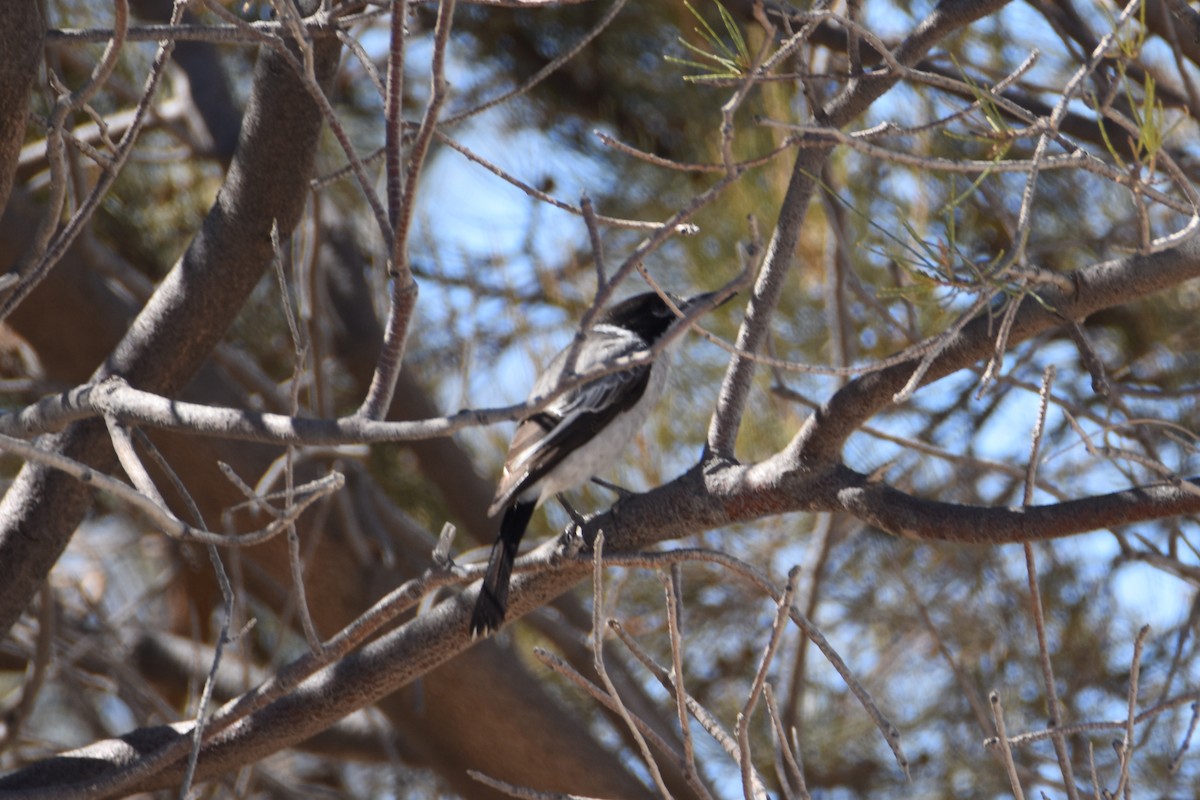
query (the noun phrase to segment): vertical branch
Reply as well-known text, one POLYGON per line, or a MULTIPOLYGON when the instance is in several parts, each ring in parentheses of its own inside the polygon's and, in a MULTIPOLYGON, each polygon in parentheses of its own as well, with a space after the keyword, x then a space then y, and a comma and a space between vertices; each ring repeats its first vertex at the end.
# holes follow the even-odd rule
MULTIPOLYGON (((221 625, 215 646, 212 660, 195 714, 195 723, 189 736, 191 746, 179 796, 183 800, 189 797, 203 741, 209 709, 225 647, 230 641, 229 633, 234 613, 234 594, 216 544, 207 544, 206 548, 223 600, 221 625)), ((166 476, 186 506, 193 525, 206 528, 203 516, 183 481, 148 437, 136 429, 131 432, 125 424, 107 415, 105 420, 121 464, 131 479, 141 491, 165 507, 165 502, 136 453, 133 442, 135 434, 153 462, 166 476)))
POLYGON ((607 271, 605 265, 603 243, 591 198, 585 193, 581 199, 580 207, 588 233, 592 250, 597 283, 597 295, 607 284, 607 271))
MULTIPOLYGON (((797 585, 803 589, 798 604, 803 615, 810 620, 814 617, 820 594, 824 568, 832 548, 833 514, 819 514, 810 536, 802 562, 804 568, 797 585)), ((798 716, 801 712, 807 687, 807 657, 810 640, 806 635, 797 639, 795 654, 792 659, 792 667, 783 721, 784 729, 790 731, 798 730, 798 716)))
POLYGON ((444 78, 445 57, 457 0, 442 0, 439 7, 434 36, 434 46, 431 64, 431 96, 415 138, 408 161, 399 208, 393 214, 395 221, 395 238, 391 255, 394 268, 402 271, 402 275, 408 282, 412 281, 407 259, 407 244, 414 212, 416 190, 429 148, 433 139, 440 112, 448 93, 448 84, 444 78))
POLYGON ((1095 764, 1094 749, 1092 742, 1088 739, 1087 743, 1089 771, 1093 789, 1093 800, 1105 800, 1101 795, 1100 783, 1095 764))
MULTIPOLYGON (((741 753, 735 739, 721 725, 717 718, 694 698, 681 689, 669 671, 657 664, 648 655, 616 620, 610 620, 610 627, 631 653, 659 682, 667 692, 673 695, 678 692, 682 694, 687 710, 704 731, 740 766, 741 753)), ((708 798, 710 794, 703 783, 691 781, 689 774, 689 784, 700 798, 708 798)), ((755 772, 755 781, 757 786, 765 786, 763 779, 755 772)))
MULTIPOLYGON (((761 349, 767 338, 771 318, 780 300, 787 277, 792 267, 804 217, 816 184, 814 178, 832 149, 831 145, 801 150, 798 154, 776 226, 769 243, 763 265, 756 280, 736 342, 738 352, 755 354, 761 349)), ((733 459, 735 441, 751 388, 755 361, 736 355, 730 362, 721 386, 716 408, 710 422, 707 441, 707 452, 719 459, 733 459)))
POLYGON ((636 743, 655 785, 665 800, 670 800, 671 794, 665 784, 660 771, 646 741, 629 711, 621 700, 604 664, 603 647, 605 625, 603 623, 603 532, 599 532, 594 542, 593 571, 593 608, 592 613, 593 635, 593 666, 604 687, 605 691, 612 699, 618 713, 627 726, 636 743))
POLYGON ((794 566, 789 572, 787 584, 777 604, 777 612, 769 640, 759 664, 750 692, 742 709, 738 714, 735 729, 741 754, 742 783, 745 800, 767 797, 761 786, 753 783, 754 774, 750 767, 752 762, 750 753, 749 730, 750 721, 764 688, 767 674, 785 630, 794 601, 798 576, 800 572, 799 566, 794 566))
POLYGON ((1191 707, 1192 713, 1190 723, 1181 743, 1170 763, 1169 770, 1169 774, 1173 775, 1178 772, 1184 757, 1190 748, 1191 742, 1200 721, 1200 702, 1192 702, 1191 707))
POLYGON ((1023 506, 1028 507, 1033 501, 1033 496, 1036 484, 1037 468, 1052 385, 1056 375, 1056 367, 1051 364, 1045 367, 1039 401, 1039 408, 1038 415, 1031 441, 1031 450, 1027 466, 1024 484, 1023 506))
POLYGON ((1129 682, 1126 726, 1123 740, 1118 746, 1121 767, 1119 782, 1112 796, 1119 797, 1127 791, 1130 765, 1134 745, 1133 741, 1142 652, 1145 640, 1150 631, 1150 625, 1144 625, 1140 630, 1135 640, 1129 682))
POLYGON ((393 246, 403 190, 402 158, 404 126, 402 114, 406 41, 406 22, 408 11, 407 0, 393 0, 392 9, 389 53, 384 111, 385 121, 385 164, 388 214, 393 240, 386 244, 393 246))
MULTIPOLYGON (((848 366, 852 360, 853 325, 847 302, 847 283, 853 273, 850 255, 854 247, 847 229, 846 212, 833 188, 835 179, 827 164, 822 176, 822 183, 828 188, 820 193, 824 214, 829 221, 830 233, 826 243, 826 273, 824 287, 824 308, 830 339, 829 350, 838 367, 848 366)), ((881 313, 880 322, 891 322, 890 317, 885 313, 881 313)))
MULTIPOLYGON (((1032 225, 1032 210, 1041 166, 1044 159, 1049 139, 1048 135, 1039 136, 1032 159, 1032 165, 1026 179, 1019 211, 1015 236, 1016 241, 1011 254, 994 272, 990 277, 999 287, 1013 267, 1026 267, 1026 252, 1032 225)), ((1019 294, 1010 300, 1006 308, 996 340, 994 351, 981 379, 977 397, 981 397, 1001 369, 1010 330, 1023 297, 1019 294)))
MULTIPOLYGON (((833 234, 828 241, 830 250, 826 273, 825 311, 831 338, 830 349, 836 366, 845 368, 851 361, 849 348, 850 330, 844 295, 845 276, 851 272, 848 256, 849 246, 843 211, 832 188, 831 171, 826 163, 821 182, 827 188, 820 195, 833 234)), ((809 538, 798 585, 803 587, 799 605, 806 619, 814 618, 820 594, 824 568, 832 549, 834 518, 832 514, 818 514, 809 538)), ((796 643, 782 724, 785 731, 790 731, 797 742, 799 752, 798 718, 801 712, 807 685, 807 676, 809 637, 799 636, 796 643)), ((775 384, 786 385, 782 370, 775 370, 775 384)), ((782 746, 787 748, 786 736, 782 746)))
MULTIPOLYGON (((292 306, 283 265, 285 255, 279 237, 278 225, 274 224, 271 231, 272 243, 275 253, 273 265, 279 287, 281 304, 293 344, 294 362, 289 394, 291 415, 298 416, 300 411, 299 395, 309 360, 309 350, 308 343, 302 333, 292 306)), ((287 526, 287 544, 290 572, 295 593, 295 602, 304 635, 312 652, 319 655, 323 646, 309 611, 298 529, 293 519, 287 526)), ((285 490, 285 507, 290 507, 294 504, 295 477, 295 446, 291 444, 286 447, 284 472, 285 490)))
POLYGON ((763 42, 753 62, 746 70, 743 81, 730 99, 721 106, 722 122, 720 127, 721 141, 721 152, 726 175, 734 176, 741 170, 735 166, 733 155, 734 119, 736 113, 744 103, 750 92, 757 84, 756 78, 763 74, 762 64, 775 40, 775 28, 763 15, 758 21, 764 28, 763 42))
POLYGON ((783 769, 777 768, 778 778, 787 798, 798 797, 802 800, 810 800, 810 795, 807 788, 802 761, 798 744, 787 736, 773 691, 770 684, 765 684, 764 689, 764 696, 776 743, 777 757, 783 760, 783 769), (795 786, 794 792, 791 785, 795 786))
POLYGON ((685 764, 689 782, 696 784, 702 784, 696 765, 694 746, 687 709, 686 690, 683 683, 682 608, 682 572, 678 564, 673 564, 668 577, 662 577, 666 598, 668 636, 671 644, 672 666, 676 712, 680 724, 685 764))
MULTIPOLYGON (((792 266, 803 220, 816 185, 816 177, 834 149, 828 146, 803 149, 798 153, 762 269, 755 284, 736 342, 738 352, 757 353, 765 344, 771 319, 782 295, 783 286, 792 266)), ((716 408, 711 418, 706 446, 707 453, 719 459, 733 460, 735 441, 748 398, 755 366, 751 359, 736 357, 731 360, 721 386, 716 408)), ((765 73, 773 69, 775 64, 807 39, 816 26, 817 22, 810 22, 758 67, 765 73)), ((830 7, 828 0, 820 0, 815 7, 824 10, 830 7)))
POLYGON ((998 693, 993 691, 989 697, 993 712, 994 721, 1003 760, 1015 800, 1024 800, 1024 796, 1013 758, 1011 746, 1007 733, 1001 701, 998 693))
POLYGON ((792 605, 790 611, 791 617, 801 630, 822 653, 833 668, 870 717, 892 751, 897 764, 907 777, 909 773, 909 762, 902 749, 898 729, 879 709, 874 700, 851 671, 843 659, 813 622, 792 605))
MULTIPOLYGON (((617 696, 610 694, 603 688, 591 682, 559 657, 539 647, 535 647, 532 654, 539 662, 570 682, 613 713, 621 716, 637 727, 639 733, 669 759, 678 761, 680 756, 665 739, 658 735, 652 727, 639 717, 632 715, 617 696)), ((636 645, 621 628, 620 623, 614 619, 609 619, 609 626, 631 649, 639 660, 645 659, 645 653, 639 651, 636 645)), ((701 784, 690 786, 701 800, 710 800, 710 795, 701 784)), ((576 797, 576 795, 554 795, 566 797, 576 797)), ((523 794, 519 796, 535 796, 531 794, 523 794)), ((647 750, 643 750, 643 755, 649 754, 647 750)), ((671 794, 664 794, 669 799, 671 794)), ((662 792, 668 791, 663 787, 662 792)), ((509 792, 517 796, 516 792, 509 792)))
MULTIPOLYGON (((1025 543, 1024 548, 1032 612, 1036 628, 1043 679, 1045 684, 1049 726, 1052 730, 1058 728, 1064 722, 1061 704, 1058 697, 1050 655, 1043 606, 1037 581, 1037 567, 1035 554, 1032 545, 1025 543)), ((1038 418, 1033 432, 1030 457, 1025 480, 1023 506, 1029 506, 1032 502, 1036 479, 1037 465, 1051 390, 1056 371, 1052 363, 1045 370, 1042 385, 1038 418)), ((1056 730, 1052 735, 1052 740, 1068 796, 1072 800, 1079 800, 1065 736, 1056 730)))
MULTIPOLYGON (((358 414, 368 419, 382 419, 389 409, 404 356, 408 333, 419 290, 407 258, 407 246, 415 205, 416 191, 427 154, 436 130, 439 113, 447 95, 448 85, 444 78, 445 57, 456 0, 442 0, 438 10, 431 67, 431 95, 411 150, 401 186, 399 174, 399 149, 403 130, 399 112, 403 66, 389 63, 388 110, 388 196, 393 235, 389 257, 391 287, 391 301, 382 347, 370 387, 358 414)), ((392 62, 403 60, 403 15, 399 21, 393 18, 392 62)), ((398 0, 397 10, 406 8, 406 0, 398 0)))

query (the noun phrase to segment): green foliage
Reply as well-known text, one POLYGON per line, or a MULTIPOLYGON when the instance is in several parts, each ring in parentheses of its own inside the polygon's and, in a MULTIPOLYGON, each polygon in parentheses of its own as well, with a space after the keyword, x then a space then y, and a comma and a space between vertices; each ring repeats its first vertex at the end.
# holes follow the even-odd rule
POLYGON ((689 42, 681 37, 677 41, 701 60, 687 59, 667 55, 665 61, 700 70, 700 74, 685 76, 684 80, 691 81, 716 78, 734 78, 742 76, 751 67, 751 56, 745 40, 738 25, 726 8, 718 0, 714 0, 728 43, 691 4, 684 0, 684 5, 701 26, 693 29, 706 44, 707 48, 689 42))

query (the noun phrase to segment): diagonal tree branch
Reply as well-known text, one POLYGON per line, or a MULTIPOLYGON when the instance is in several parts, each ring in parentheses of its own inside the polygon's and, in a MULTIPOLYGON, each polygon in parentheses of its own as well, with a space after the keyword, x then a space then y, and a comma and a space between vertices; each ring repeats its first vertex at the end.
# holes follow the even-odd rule
MULTIPOLYGON (((1117 306, 1200 277, 1200 237, 1193 236, 1172 248, 1155 253, 1134 255, 1093 265, 1070 274, 1074 284, 1073 292, 1049 285, 1038 291, 1038 297, 1023 297, 1008 339, 1011 345, 1068 321, 1080 321, 1100 310, 1117 306)), ((891 404, 896 393, 908 382, 921 360, 919 356, 912 360, 851 380, 816 411, 804 424, 782 456, 795 465, 801 461, 836 461, 847 438, 865 422, 891 404)), ((966 325, 929 367, 922 383, 926 384, 990 356, 993 344, 990 320, 986 314, 966 325)))
MULTIPOLYGON (((120 375, 136 386, 169 395, 182 388, 215 346, 273 258, 269 232, 276 221, 285 232, 293 228, 302 212, 322 119, 301 83, 280 56, 264 50, 257 66, 253 93, 247 110, 236 155, 223 186, 199 233, 97 375, 120 375)), ((39 466, 26 465, 0 504, 0 583, 8 588, 0 599, 0 630, 9 630, 44 579, 91 504, 91 491, 67 476, 39 466)), ((42 445, 96 467, 113 463, 103 424, 94 420, 77 424, 42 445)), ((335 38, 325 36, 314 43, 320 78, 328 81, 336 67, 339 47, 335 38)))
POLYGON ((20 151, 25 135, 31 94, 39 67, 45 28, 38 0, 11 0, 0 5, 0 53, 4 53, 4 58, 0 60, 0 214, 5 209, 11 189, 20 151))
MULTIPOLYGON (((798 154, 762 268, 756 281, 736 343, 738 350, 756 354, 766 341, 771 320, 791 271, 808 205, 819 183, 819 178, 834 147, 830 143, 812 148, 802 148, 798 154)), ((1009 0, 956 0, 940 4, 893 52, 894 60, 905 66, 913 66, 936 44, 950 33, 1002 8, 1009 0)), ((728 367, 709 428, 708 450, 721 459, 733 459, 735 439, 749 394, 755 363, 747 358, 734 358, 728 367)), ((892 73, 849 81, 845 90, 815 116, 818 124, 839 129, 857 117, 901 79, 901 74, 892 73)))
MULTIPOLYGON (((895 389, 907 382, 915 362, 854 380, 808 423, 786 450, 762 463, 707 471, 699 466, 652 492, 630 496, 584 524, 584 539, 603 529, 610 552, 629 552, 717 527, 795 511, 845 511, 894 534, 918 539, 996 544, 1044 540, 1152 519, 1200 512, 1200 482, 1155 485, 1047 505, 1022 508, 983 508, 919 499, 872 480, 835 461, 843 434, 888 404, 895 389), (806 446, 822 454, 816 461, 805 456, 806 446)), ((470 646, 467 622, 476 591, 468 589, 311 677, 293 691, 217 733, 205 746, 200 762, 200 778, 231 769, 308 738, 350 711, 374 702, 423 675, 470 646)), ((1074 274, 1074 291, 1047 290, 1039 302, 1025 298, 1009 335, 1014 344, 1073 319, 1200 277, 1200 243, 1190 239, 1167 251, 1095 264, 1074 274)), ((549 542, 518 562, 525 570, 513 579, 510 613, 516 618, 562 594, 590 574, 588 558, 564 558, 559 543, 549 542)), ((924 378, 924 385, 989 356, 992 336, 985 316, 970 323, 933 362, 924 378)), ((44 786, 45 770, 17 773, 0 786, 44 786)), ((170 785, 180 767, 173 767, 135 786, 143 790, 170 785)), ((166 728, 130 733, 140 742, 153 735, 160 746, 181 735, 166 728)), ((101 747, 88 767, 105 774, 119 767, 101 747)))

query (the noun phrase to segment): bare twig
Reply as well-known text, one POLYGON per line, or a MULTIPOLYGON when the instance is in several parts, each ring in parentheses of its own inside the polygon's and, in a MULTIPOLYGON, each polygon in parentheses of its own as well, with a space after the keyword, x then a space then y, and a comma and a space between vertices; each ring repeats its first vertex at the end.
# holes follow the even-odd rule
MULTIPOLYGON (((261 543, 281 532, 287 524, 286 520, 277 520, 260 530, 235 536, 226 536, 196 528, 180 520, 153 499, 117 479, 95 471, 86 465, 55 452, 44 450, 21 440, 0 435, 0 451, 7 451, 25 459, 65 472, 81 482, 107 492, 146 516, 164 533, 182 540, 222 546, 248 546, 261 543)), ((341 488, 344 482, 343 476, 336 472, 297 488, 299 502, 288 513, 288 520, 297 516, 318 499, 341 488)))
POLYGON ((1197 724, 1200 723, 1200 702, 1193 702, 1191 705, 1192 714, 1187 731, 1179 747, 1171 761, 1169 769, 1170 774, 1174 774, 1178 772, 1184 757, 1188 751, 1193 737, 1197 728, 1197 724))
POLYGON ((1123 739, 1117 747, 1120 764, 1120 772, 1117 786, 1113 793, 1113 797, 1120 797, 1126 793, 1129 780, 1129 773, 1134 747, 1134 728, 1137 716, 1137 698, 1138 696, 1142 649, 1151 627, 1145 624, 1139 631, 1134 643, 1127 698, 1128 711, 1123 739))
POLYGON ((977 398, 982 398, 991 382, 996 378, 1003 364, 1004 355, 1007 348, 1011 331, 1023 298, 1024 288, 1022 279, 1021 291, 1014 297, 1009 298, 1004 308, 1000 325, 995 338, 993 351, 980 381, 979 387, 976 393, 977 398))
POLYGON ((783 724, 770 683, 764 685, 764 696, 778 752, 786 768, 778 774, 779 782, 785 787, 789 797, 795 796, 802 800, 809 800, 810 796, 807 788, 800 751, 791 738, 786 735, 783 724), (793 794, 790 783, 795 784, 795 794, 793 794))
MULTIPOLYGON (((187 765, 180 789, 180 800, 188 800, 203 740, 205 724, 225 646, 230 641, 229 634, 234 612, 234 594, 217 547, 209 543, 206 548, 223 600, 222 617, 212 660, 195 714, 195 723, 189 737, 191 744, 187 765)), ((155 464, 167 477, 187 508, 194 525, 202 528, 207 527, 198 506, 184 483, 152 441, 139 431, 129 432, 119 421, 106 417, 114 447, 125 470, 143 492, 165 507, 164 502, 135 452, 132 440, 135 436, 155 464)))
MULTIPOLYGON (((908 401, 914 392, 922 385, 929 370, 935 361, 956 338, 961 332, 991 300, 991 293, 981 293, 966 312, 959 315, 955 321, 945 330, 914 348, 921 355, 921 359, 913 370, 908 382, 892 396, 892 402, 899 404, 908 401)), ((1020 304, 1012 303, 1014 307, 1020 304)))
MULTIPOLYGON (((289 49, 285 40, 253 27, 233 14, 216 0, 202 0, 208 10, 243 31, 274 51, 292 68, 319 109, 322 116, 345 154, 362 193, 372 210, 384 241, 393 241, 393 232, 386 211, 373 187, 373 182, 366 172, 364 163, 322 87, 314 80, 311 72, 289 49)), ((311 48, 305 38, 295 40, 296 46, 308 54, 304 59, 311 64, 311 48)), ((285 22, 284 26, 295 30, 293 22, 285 22)))
MULTIPOLYGON (((1127 719, 1117 720, 1084 722, 1061 726, 1053 730, 1048 728, 1016 735, 1009 738, 1009 744, 1014 747, 1025 746, 1049 739, 1057 732, 1067 735, 1110 730, 1124 730, 1127 726, 1127 719)), ((1137 714, 1134 720, 1135 725, 1139 725, 1167 711, 1183 706, 1200 702, 1200 691, 1192 691, 1173 698, 1166 699, 1137 714)), ((983 741, 986 747, 992 748, 1000 746, 999 738, 993 737, 983 741)))
MULTIPOLYGON (((440 130, 435 130, 434 134, 439 141, 532 197, 569 213, 581 216, 583 212, 580 208, 564 202, 522 181, 463 145, 440 130)), ((599 223, 614 227, 648 231, 656 231, 672 222, 659 223, 615 218, 597 214, 596 219, 599 223)), ((671 232, 681 235, 694 235, 700 230, 697 226, 681 221, 672 225, 671 232)))
POLYGON ((752 762, 751 757, 749 737, 749 725, 758 700, 766 683, 766 677, 775 653, 786 629, 789 616, 793 606, 799 567, 793 567, 789 572, 787 583, 782 595, 777 602, 777 612, 771 631, 771 635, 765 648, 746 700, 737 718, 736 730, 741 758, 743 792, 746 800, 758 800, 761 796, 756 793, 749 766, 752 762))
MULTIPOLYGON (((87 83, 75 92, 58 97, 48 132, 47 151, 51 173, 51 198, 34 244, 23 266, 16 268, 22 279, 0 307, 0 320, 6 319, 61 259, 84 228, 120 173, 138 138, 161 79, 174 48, 174 41, 163 41, 157 50, 132 119, 88 196, 80 203, 65 226, 54 235, 65 198, 65 165, 63 155, 62 133, 67 114, 86 103, 103 84, 116 66, 127 27, 128 0, 118 0, 115 4, 117 19, 112 38, 87 83)), ((171 24, 178 24, 188 0, 176 0, 171 17, 171 24)))
POLYGON ((399 173, 399 155, 402 131, 399 114, 405 32, 403 14, 407 6, 406 0, 400 0, 393 9, 392 42, 389 64, 388 108, 393 109, 388 128, 388 169, 389 219, 392 226, 389 255, 391 296, 383 343, 367 394, 358 412, 359 416, 375 420, 383 419, 390 408, 398 375, 403 362, 411 320, 416 306, 418 288, 409 265, 408 244, 419 182, 429 148, 437 128, 439 114, 449 91, 444 72, 446 52, 456 0, 440 0, 436 22, 431 70, 431 95, 409 153, 402 184, 399 173))
MULTIPOLYGON (((751 565, 722 552, 696 548, 681 548, 665 552, 615 553, 605 557, 610 565, 635 565, 655 569, 680 560, 706 562, 722 566, 761 591, 778 604, 784 592, 760 571, 751 565)), ((871 696, 816 625, 793 606, 789 610, 790 617, 820 650, 869 715, 891 749, 899 767, 907 776, 908 762, 899 742, 899 732, 886 716, 881 712, 871 696)))
POLYGON ((735 131, 734 118, 755 85, 755 77, 760 71, 769 49, 775 38, 775 29, 771 27, 766 30, 759 50, 740 85, 730 99, 721 106, 722 121, 720 126, 722 159, 726 174, 731 175, 738 174, 733 157, 733 142, 735 131))
POLYGON ((594 208, 590 198, 586 193, 581 197, 580 207, 589 236, 593 257, 593 263, 596 274, 597 288, 598 295, 607 283, 607 273, 604 262, 604 256, 603 243, 599 229, 594 208))
MULTIPOLYGON (((299 416, 300 410, 299 393, 309 366, 309 345, 297 323, 284 270, 284 261, 289 260, 291 249, 284 250, 279 239, 278 222, 272 225, 271 235, 274 253, 273 264, 280 294, 280 302, 292 341, 293 365, 289 394, 290 412, 293 416, 299 416)), ((319 654, 322 644, 309 609, 304 575, 305 571, 297 528, 293 519, 288 525, 286 535, 289 568, 294 594, 289 600, 288 609, 282 617, 289 620, 293 609, 299 616, 303 633, 311 651, 319 654)), ((294 489, 295 445, 289 444, 284 453, 284 507, 292 507, 294 489)))
MULTIPOLYGON (((803 570, 798 583, 799 602, 798 606, 806 617, 813 619, 820 596, 824 568, 832 548, 834 516, 829 514, 818 514, 815 519, 802 560, 803 570)), ((783 729, 792 733, 784 738, 785 747, 791 736, 796 736, 797 720, 802 708, 807 686, 808 653, 811 640, 803 635, 796 642, 786 701, 783 729)))
POLYGON ((403 119, 402 115, 408 7, 408 0, 392 0, 386 84, 384 94, 385 101, 384 108, 385 143, 384 147, 388 218, 392 236, 385 240, 392 249, 392 259, 396 258, 395 247, 396 228, 403 200, 403 119))
POLYGON ((626 4, 628 0, 615 0, 606 12, 588 32, 570 47, 552 60, 520 85, 511 90, 460 113, 453 115, 444 121, 443 126, 454 125, 515 98, 526 95, 534 88, 581 52, 602 32, 609 26, 626 4))
POLYGON ((1001 749, 1002 758, 1014 796, 1015 800, 1024 800, 1024 796, 1007 736, 1002 703, 999 694, 994 691, 989 696, 997 733, 997 740, 1001 749))
POLYGON ((550 792, 538 791, 497 779, 471 768, 467 773, 471 778, 487 786, 511 796, 525 800, 600 800, 600 799, 572 793, 550 792))
MULTIPOLYGON (((638 717, 628 712, 617 696, 608 690, 591 682, 561 658, 541 648, 535 648, 533 654, 541 663, 569 681, 612 712, 625 718, 626 723, 637 730, 636 739, 642 740, 642 746, 648 740, 662 753, 678 763, 682 761, 681 756, 664 740, 655 733, 651 727, 638 717)), ((659 787, 660 794, 666 791, 660 780, 659 787)), ((646 759, 647 748, 641 753, 646 759)), ((670 794, 665 792, 664 797, 669 798, 670 794)))
MULTIPOLYGON (((1030 595, 1031 611, 1036 627, 1041 668, 1046 692, 1046 700, 1050 729, 1054 730, 1065 721, 1057 690, 1051 659, 1043 606, 1037 579, 1037 567, 1035 554, 1031 544, 1025 543, 1024 550, 1030 595)), ((1032 502, 1036 476, 1038 459, 1055 371, 1053 364, 1047 366, 1043 377, 1038 416, 1033 433, 1024 493, 1023 506, 1028 507, 1032 502)), ((1072 800, 1079 800, 1065 736, 1058 732, 1052 740, 1068 796, 1072 800)))
MULTIPOLYGON (((125 38, 128 42, 195 41, 218 43, 236 43, 261 44, 266 37, 289 38, 296 35, 294 26, 289 23, 263 20, 246 21, 238 19, 237 24, 157 23, 127 26, 125 38)), ((106 42, 114 37, 115 30, 107 28, 57 28, 46 31, 47 46, 64 47, 79 44, 106 42)), ((329 32, 330 20, 319 15, 301 22, 306 37, 329 32)), ((361 21, 365 16, 343 19, 335 23, 340 29, 361 21)))
POLYGON ((625 723, 635 741, 653 781, 664 800, 670 800, 671 794, 664 782, 657 764, 638 726, 634 723, 632 714, 620 699, 615 686, 608 675, 604 662, 603 645, 605 634, 603 599, 603 532, 599 532, 593 543, 593 595, 592 628, 593 665, 604 687, 605 691, 612 700, 613 707, 625 723))
POLYGON ((672 682, 675 688, 676 714, 680 725, 685 767, 691 783, 703 785, 696 767, 694 745, 687 711, 686 690, 683 679, 682 604, 682 571, 677 563, 672 565, 667 575, 659 574, 664 588, 668 638, 671 646, 672 666, 672 682))
MULTIPOLYGON (((683 695, 689 713, 725 752, 740 766, 741 753, 736 740, 709 711, 685 691, 683 695)), ((618 623, 609 625, 612 629, 639 662, 643 664, 668 692, 674 694, 679 690, 668 671, 654 661, 618 623)), ((753 775, 757 787, 766 787, 756 770, 753 775)), ((705 790, 700 796, 708 795, 705 790)))

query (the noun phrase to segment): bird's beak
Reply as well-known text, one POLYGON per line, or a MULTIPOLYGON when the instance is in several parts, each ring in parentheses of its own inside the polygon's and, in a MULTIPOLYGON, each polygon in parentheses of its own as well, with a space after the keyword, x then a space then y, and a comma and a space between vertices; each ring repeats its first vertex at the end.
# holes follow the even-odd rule
MULTIPOLYGON (((686 313, 693 308, 710 304, 720 294, 719 290, 691 296, 693 297, 686 298, 680 309, 686 313)), ((733 299, 738 292, 734 292, 717 303, 711 306, 711 310, 721 306, 733 299)))

